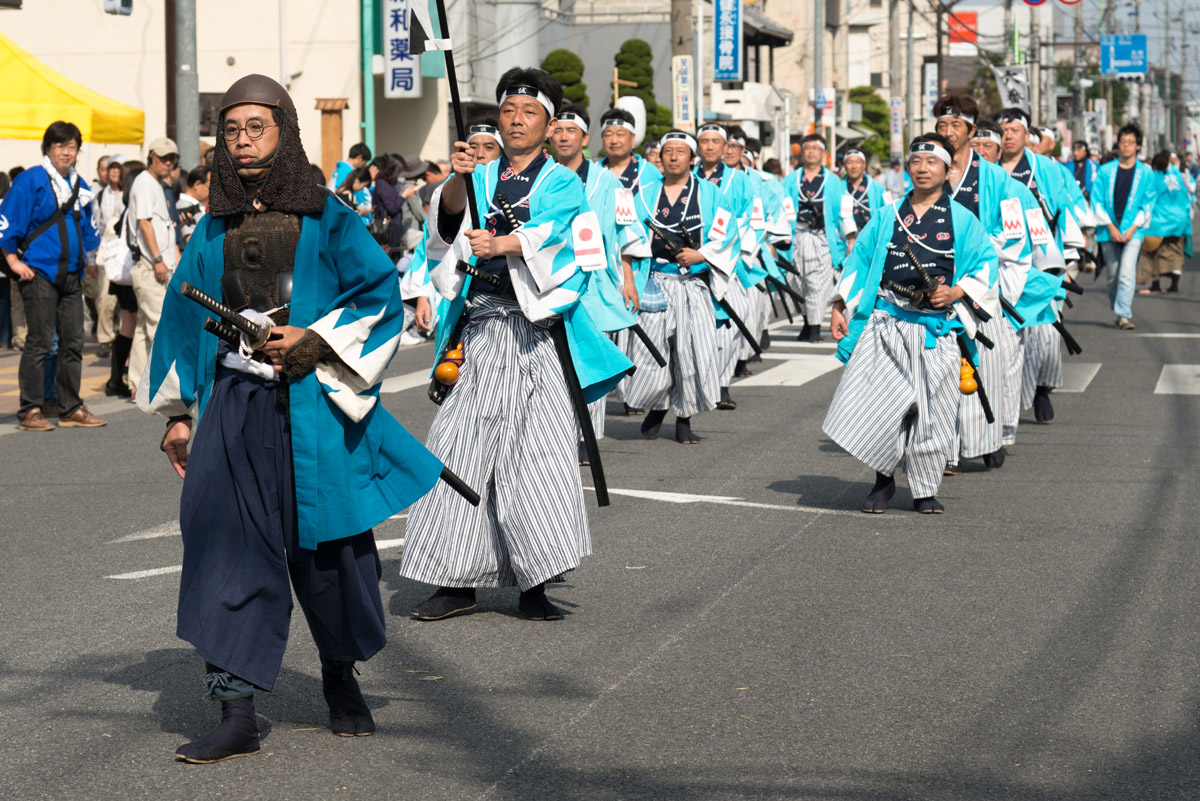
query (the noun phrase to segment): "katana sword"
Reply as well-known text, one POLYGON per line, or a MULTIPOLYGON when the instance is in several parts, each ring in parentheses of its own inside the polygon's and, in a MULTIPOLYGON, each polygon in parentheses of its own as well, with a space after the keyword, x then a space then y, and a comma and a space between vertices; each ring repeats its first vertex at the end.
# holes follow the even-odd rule
MULTIPOLYGON (((756 337, 753 336, 744 322, 725 298, 718 299, 713 295, 714 300, 747 341, 756 355, 761 355, 762 349, 756 337)), ((672 260, 676 260, 683 250, 682 246, 671 238, 668 233, 649 218, 645 218, 644 223, 654 236, 662 240, 672 255, 672 260)), ((708 270, 697 273, 712 293, 711 278, 708 270)), ((681 227, 683 235, 689 247, 695 248, 689 232, 681 227)))
POLYGON ((257 350, 262 348, 270 338, 272 326, 252 321, 188 283, 183 281, 180 287, 180 294, 194 301, 218 316, 225 323, 241 332, 245 337, 252 350, 257 350))

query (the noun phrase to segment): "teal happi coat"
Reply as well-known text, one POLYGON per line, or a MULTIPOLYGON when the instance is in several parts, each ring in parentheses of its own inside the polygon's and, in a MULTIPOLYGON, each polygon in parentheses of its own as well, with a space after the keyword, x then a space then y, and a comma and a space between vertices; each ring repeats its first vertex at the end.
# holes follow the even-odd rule
POLYGON ((631 224, 618 225, 616 214, 616 191, 621 188, 621 182, 611 171, 593 162, 585 162, 588 170, 584 184, 586 208, 597 213, 604 242, 606 268, 588 272, 588 285, 582 301, 596 325, 604 332, 614 332, 628 328, 636 323, 636 315, 628 306, 621 292, 624 272, 621 258, 623 247, 635 234, 630 231, 638 227, 631 224))
MULTIPOLYGON (((606 337, 581 301, 587 290, 588 274, 580 269, 575 257, 571 222, 587 210, 585 188, 574 172, 548 158, 532 182, 529 197, 530 219, 513 234, 521 241, 522 256, 507 256, 510 280, 523 314, 534 323, 560 315, 565 326, 572 359, 585 398, 589 403, 605 396, 634 368, 631 361, 606 337)), ((445 352, 462 314, 471 279, 455 268, 459 260, 474 259, 464 233, 471 225, 465 213, 459 231, 450 243, 437 235, 441 201, 441 188, 434 193, 428 219, 427 258, 431 267, 431 280, 444 301, 439 307, 436 355, 445 352)), ((479 210, 489 209, 496 188, 501 159, 476 167, 472 184, 479 210)))
MULTIPOLYGON (((287 380, 300 546, 314 550, 319 543, 364 533, 405 508, 433 487, 443 465, 379 403, 379 384, 398 343, 403 319, 403 306, 393 264, 350 210, 330 195, 320 216, 303 216, 295 257, 289 325, 315 330, 338 356, 339 364, 318 363, 317 369, 302 378, 287 380)), ((219 299, 224 265, 225 219, 206 215, 197 225, 167 291, 148 366, 136 398, 143 410, 169 415, 191 415, 204 427, 204 411, 215 378, 218 338, 202 329, 208 311, 179 293, 184 281, 219 299)))
MULTIPOLYGON (((847 238, 856 231, 844 181, 829 169, 823 167, 824 183, 823 225, 829 245, 834 269, 840 269, 847 256, 847 238)), ((800 186, 803 176, 803 169, 797 169, 783 179, 784 196, 790 204, 791 224, 794 235, 798 222, 797 212, 800 207, 800 186)), ((785 253, 789 254, 794 253, 794 249, 785 253)))
MULTIPOLYGON (((845 302, 849 334, 838 343, 837 356, 843 363, 848 362, 854 348, 874 311, 899 205, 904 201, 900 198, 882 208, 859 233, 852 251, 845 264, 839 287, 839 295, 845 302)), ((994 292, 997 256, 987 233, 977 218, 961 204, 951 201, 950 206, 954 236, 955 272, 953 285, 962 287, 970 299, 978 303, 994 292)))

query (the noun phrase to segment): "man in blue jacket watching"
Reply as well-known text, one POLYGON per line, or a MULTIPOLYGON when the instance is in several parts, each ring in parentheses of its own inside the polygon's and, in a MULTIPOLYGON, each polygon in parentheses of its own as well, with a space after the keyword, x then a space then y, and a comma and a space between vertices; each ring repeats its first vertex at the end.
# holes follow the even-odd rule
POLYGON ((82 279, 84 269, 95 270, 94 257, 100 238, 92 217, 93 193, 74 167, 82 142, 80 129, 71 122, 56 121, 47 128, 42 141, 43 160, 39 168, 28 169, 19 174, 0 206, 0 250, 5 258, 4 270, 18 281, 29 330, 19 366, 20 430, 49 432, 55 428, 44 416, 44 366, 56 328, 59 335, 57 382, 60 427, 99 427, 107 421, 90 414, 79 398, 84 330, 82 279))

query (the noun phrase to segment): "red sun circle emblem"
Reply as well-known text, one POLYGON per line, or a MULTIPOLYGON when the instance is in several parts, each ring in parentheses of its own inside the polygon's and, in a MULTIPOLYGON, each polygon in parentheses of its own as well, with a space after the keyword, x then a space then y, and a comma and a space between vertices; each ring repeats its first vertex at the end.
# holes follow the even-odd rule
POLYGON ((586 228, 580 231, 580 239, 585 242, 590 241, 593 235, 591 230, 586 228))

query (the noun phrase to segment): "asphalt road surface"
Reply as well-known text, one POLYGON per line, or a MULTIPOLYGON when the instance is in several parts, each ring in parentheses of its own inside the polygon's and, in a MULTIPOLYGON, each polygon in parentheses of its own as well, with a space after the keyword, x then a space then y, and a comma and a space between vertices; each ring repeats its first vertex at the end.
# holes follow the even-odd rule
MULTIPOLYGON (((481 591, 477 613, 437 623, 417 623, 406 614, 430 589, 398 577, 404 518, 379 526, 390 642, 359 677, 379 728, 373 738, 338 738, 328 731, 315 649, 299 613, 276 692, 257 699, 264 746, 260 755, 204 767, 176 763, 173 749, 213 728, 219 707, 201 700, 202 661, 173 633, 181 548, 176 523, 180 483, 157 448, 163 422, 116 401, 92 406, 111 421, 102 429, 19 434, 12 416, 0 419, 0 528, 4 552, 0 589, 0 799, 584 799, 1059 800, 1200 798, 1200 647, 1197 449, 1200 415, 1200 278, 1188 272, 1180 295, 1135 299, 1136 332, 1115 330, 1102 287, 1088 276, 1067 322, 1085 352, 1068 360, 1068 391, 1055 392, 1056 420, 1038 427, 1027 412, 1004 469, 989 472, 977 461, 941 485, 945 516, 915 515, 904 480, 888 515, 857 512, 874 474, 834 446, 819 429, 841 373, 829 347, 802 346, 780 325, 767 360, 733 390, 739 409, 697 416, 698 447, 674 444, 670 418, 658 441, 646 441, 613 400, 602 450, 614 503, 590 508, 595 554, 549 594, 568 613, 562 622, 532 623, 516 615, 516 590, 481 591)), ((421 437, 436 412, 423 390, 431 347, 404 348, 393 361, 383 403, 421 437)))

